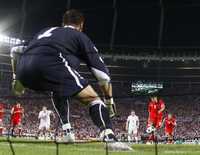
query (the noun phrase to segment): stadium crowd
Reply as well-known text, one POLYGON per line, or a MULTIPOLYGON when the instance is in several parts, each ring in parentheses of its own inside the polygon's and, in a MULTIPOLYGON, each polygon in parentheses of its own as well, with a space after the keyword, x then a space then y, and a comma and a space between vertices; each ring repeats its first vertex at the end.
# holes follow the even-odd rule
MULTIPOLYGON (((177 122, 177 126, 175 132, 175 138, 180 139, 187 139, 191 138, 192 139, 196 137, 200 137, 200 103, 197 97, 190 97, 186 96, 184 97, 180 97, 164 98, 164 100, 166 105, 165 116, 168 111, 172 113, 176 116, 177 122)), ((113 119, 114 130, 118 136, 123 135, 121 134, 126 133, 125 128, 125 123, 128 116, 131 110, 135 110, 136 113, 139 117, 140 122, 139 135, 145 134, 147 120, 148 116, 147 107, 148 100, 146 99, 140 100, 142 99, 129 99, 125 99, 117 100, 117 107, 119 116, 113 119)), ((87 107, 83 105, 79 105, 81 104, 74 100, 70 102, 70 120, 74 129, 75 134, 78 139, 88 139, 98 137, 99 133, 98 129, 94 126, 89 116, 87 107)), ((24 108, 25 114, 22 122, 23 126, 23 134, 37 134, 39 124, 38 115, 43 106, 46 106, 48 109, 53 110, 53 107, 51 103, 51 100, 46 98, 47 99, 24 99, 20 101, 20 102, 24 108)), ((6 110, 4 123, 8 129, 9 126, 9 121, 10 111, 12 104, 7 104, 10 102, 9 101, 4 101, 6 106, 6 110)), ((51 128, 54 132, 58 124, 58 117, 55 119, 51 119, 51 128)), ((164 128, 161 128, 159 133, 162 138, 164 135, 164 128)))

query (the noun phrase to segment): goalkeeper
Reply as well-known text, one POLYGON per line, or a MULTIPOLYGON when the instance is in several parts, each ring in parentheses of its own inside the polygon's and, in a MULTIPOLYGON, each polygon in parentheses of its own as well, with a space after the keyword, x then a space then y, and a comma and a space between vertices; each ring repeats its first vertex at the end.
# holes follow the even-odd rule
MULTIPOLYGON (((22 95, 25 91, 25 88, 20 81, 16 79, 16 68, 17 62, 18 64, 23 53, 27 47, 28 43, 26 42, 15 46, 12 48, 11 49, 10 55, 11 59, 11 63, 12 67, 13 75, 12 90, 14 94, 18 96, 22 95)), ((110 98, 106 98, 105 96, 104 100, 107 104, 109 111, 109 115, 111 118, 115 116, 115 114, 116 108, 112 97, 110 98)), ((65 126, 70 129, 71 128, 71 124, 70 126, 69 121, 70 120, 66 120, 66 117, 64 119, 66 123, 65 126)), ((67 100, 66 98, 64 109, 67 109, 69 105, 68 104, 67 100)), ((70 115, 67 113, 69 112, 65 110, 66 114, 63 116, 70 115)), ((111 92, 112 92, 112 88, 109 88, 111 92)), ((67 116, 68 119, 69 119, 69 116, 67 116)), ((111 87, 111 84, 110 85, 111 87)), ((61 120, 62 122, 62 119, 61 120)))
MULTIPOLYGON (((91 118, 96 126, 100 128, 102 140, 117 141, 113 132, 110 117, 115 116, 115 108, 112 95, 112 87, 109 72, 99 54, 97 49, 91 40, 82 32, 84 23, 84 16, 78 10, 69 10, 64 14, 62 27, 57 27, 47 28, 39 32, 29 44, 17 65, 17 79, 26 87, 34 90, 45 91, 49 91, 53 92, 53 99, 56 108, 60 116, 63 130, 66 131, 68 126, 67 121, 67 111, 64 107, 68 98, 70 97, 74 97, 84 104, 89 105, 89 111, 91 118), (87 64, 88 67, 98 81, 100 87, 104 95, 105 102, 103 102, 91 86, 86 79, 85 79, 77 72, 81 61, 87 64)), ((121 147, 123 146, 115 145, 121 147)))

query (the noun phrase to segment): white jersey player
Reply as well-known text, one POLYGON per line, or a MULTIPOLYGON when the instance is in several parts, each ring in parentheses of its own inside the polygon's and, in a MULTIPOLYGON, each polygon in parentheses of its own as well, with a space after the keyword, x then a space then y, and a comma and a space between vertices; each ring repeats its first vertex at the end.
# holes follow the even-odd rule
POLYGON ((41 109, 43 110, 39 112, 39 114, 38 119, 40 120, 39 129, 38 136, 39 136, 41 131, 43 131, 43 135, 45 136, 47 131, 48 132, 50 133, 50 115, 54 115, 52 116, 55 117, 53 111, 49 110, 47 110, 47 108, 45 106, 41 109))
POLYGON ((134 110, 132 110, 130 115, 128 117, 126 123, 126 129, 128 133, 128 140, 129 142, 135 140, 137 144, 138 140, 138 135, 139 123, 139 119, 137 115, 136 115, 134 110))

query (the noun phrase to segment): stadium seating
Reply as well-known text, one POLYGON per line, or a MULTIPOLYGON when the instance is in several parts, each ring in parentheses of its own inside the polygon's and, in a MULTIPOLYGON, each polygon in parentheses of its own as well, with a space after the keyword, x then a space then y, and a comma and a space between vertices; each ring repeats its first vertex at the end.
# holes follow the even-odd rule
MULTIPOLYGON (((166 112, 170 112, 176 115, 177 121, 177 127, 175 133, 175 138, 181 138, 179 139, 190 138, 192 139, 200 136, 200 121, 198 117, 200 114, 200 103, 197 96, 183 96, 181 97, 170 97, 164 98, 166 105, 166 112)), ((139 134, 141 135, 144 133, 146 125, 148 115, 147 110, 147 104, 148 100, 145 98, 138 98, 134 99, 123 99, 117 100, 117 106, 119 117, 113 119, 113 124, 115 132, 119 135, 125 132, 125 125, 126 119, 131 109, 134 109, 139 117, 140 121, 140 125, 139 134)), ((70 109, 71 117, 70 119, 75 130, 75 134, 78 139, 86 139, 98 137, 98 130, 93 124, 89 116, 87 107, 85 107, 73 99, 70 103, 70 109)), ((23 122, 23 134, 35 134, 37 131, 39 123, 38 118, 38 114, 42 107, 42 106, 46 106, 53 111, 53 107, 50 99, 44 98, 46 99, 35 98, 37 99, 23 99, 20 101, 23 106, 25 110, 25 116, 23 122)), ((5 100, 6 105, 6 109, 5 124, 9 127, 9 121, 11 105, 8 100, 5 100)), ((58 118, 52 120, 52 131, 54 131, 58 123, 58 118)), ((162 127, 159 133, 162 138, 164 135, 164 130, 162 127)))

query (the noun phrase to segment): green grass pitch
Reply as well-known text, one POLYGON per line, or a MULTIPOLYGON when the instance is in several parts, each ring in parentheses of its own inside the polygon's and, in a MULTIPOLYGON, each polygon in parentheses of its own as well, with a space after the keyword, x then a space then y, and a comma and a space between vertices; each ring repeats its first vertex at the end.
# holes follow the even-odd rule
MULTIPOLYGON (((15 154, 16 155, 56 155, 56 145, 53 143, 33 143, 29 140, 24 140, 27 141, 23 143, 24 139, 13 138, 11 139, 15 154), (17 143, 14 142, 17 141, 17 143)), ((59 144, 59 155, 106 155, 105 144, 103 143, 85 143, 81 144, 59 144)), ((162 144, 158 145, 158 155, 200 155, 200 145, 185 145, 181 144, 167 145, 162 144)), ((119 152, 109 151, 108 154, 111 155, 154 155, 155 153, 155 146, 153 145, 139 144, 135 145, 136 144, 132 145, 133 149, 133 151, 125 152, 119 152)), ((12 155, 12 150, 11 152, 10 146, 8 142, 0 142, 0 155, 12 155)), ((0 138, 0 141, 4 139, 0 138)), ((37 141, 35 142, 39 142, 41 141, 37 141)))

